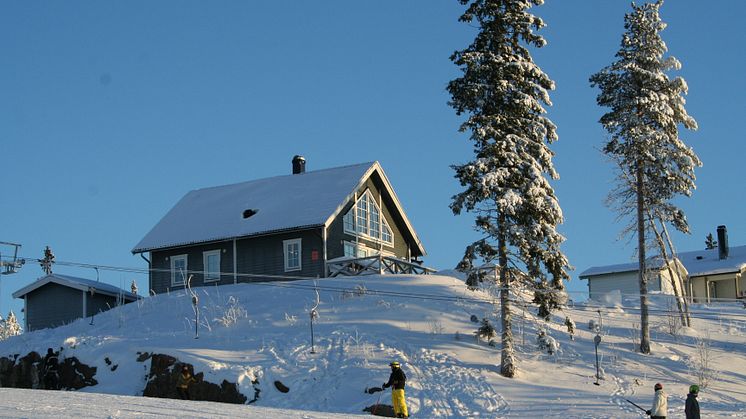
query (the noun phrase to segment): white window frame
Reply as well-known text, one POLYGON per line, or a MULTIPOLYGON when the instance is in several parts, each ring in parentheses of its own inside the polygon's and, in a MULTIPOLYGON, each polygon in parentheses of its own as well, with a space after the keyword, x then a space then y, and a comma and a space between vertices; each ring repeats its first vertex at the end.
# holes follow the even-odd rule
POLYGON ((285 272, 299 271, 302 270, 302 241, 301 237, 296 239, 283 240, 283 250, 284 268, 285 272), (298 266, 290 266, 289 250, 290 246, 297 245, 298 249, 298 266))
POLYGON ((188 254, 182 254, 180 255, 174 255, 170 257, 171 279, 171 286, 178 286, 185 285, 188 272, 188 254), (175 262, 178 260, 184 260, 184 272, 177 272, 175 266, 175 262))
POLYGON ((382 243, 389 247, 394 247, 394 234, 381 208, 375 200, 369 189, 367 189, 354 203, 352 207, 343 217, 343 228, 345 233, 356 236, 362 237, 369 240, 382 243), (372 212, 371 206, 374 206, 379 216, 378 232, 371 232, 371 225, 376 223, 370 220, 372 212), (384 228, 387 229, 391 240, 383 240, 383 234, 384 228), (366 205, 365 209, 359 209, 358 204, 361 200, 365 200, 366 205), (359 225, 361 218, 361 214, 365 215, 364 219, 366 224, 363 226, 359 225))
POLYGON ((348 241, 344 241, 343 245, 344 247, 344 252, 345 256, 350 257, 357 258, 368 257, 368 250, 366 246, 362 244, 348 241), (351 247, 355 254, 352 256, 347 256, 347 248, 349 248, 351 247))
POLYGON ((203 276, 204 282, 214 282, 220 280, 221 268, 221 250, 203 251, 203 276), (218 268, 217 272, 210 272, 208 266, 208 261, 210 256, 217 256, 218 268), (207 276, 210 274, 216 274, 216 276, 207 276))
POLYGON ((352 257, 361 258, 371 256, 375 256, 379 254, 389 257, 397 257, 393 252, 376 248, 370 247, 362 243, 357 243, 344 240, 343 243, 345 256, 347 256, 347 248, 350 247, 355 250, 356 256, 352 257))

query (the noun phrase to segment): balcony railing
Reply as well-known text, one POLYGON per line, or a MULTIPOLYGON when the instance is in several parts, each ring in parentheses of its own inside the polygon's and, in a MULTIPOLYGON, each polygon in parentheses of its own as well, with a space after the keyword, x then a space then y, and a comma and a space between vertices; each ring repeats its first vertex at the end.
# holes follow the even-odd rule
POLYGON ((436 272, 434 269, 423 266, 420 264, 411 262, 393 257, 381 255, 373 255, 375 256, 362 257, 358 258, 344 257, 337 258, 330 260, 326 263, 328 271, 330 277, 341 276, 377 275, 386 274, 418 274, 422 275, 429 274, 436 272))

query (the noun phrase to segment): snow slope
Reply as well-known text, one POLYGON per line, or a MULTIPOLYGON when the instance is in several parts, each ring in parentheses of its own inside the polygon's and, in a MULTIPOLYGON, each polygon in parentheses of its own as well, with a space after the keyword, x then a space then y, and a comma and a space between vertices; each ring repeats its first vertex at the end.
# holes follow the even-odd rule
MULTIPOLYGON (((243 284, 195 289, 200 297, 199 339, 195 339, 194 313, 190 295, 183 291, 153 297, 97 315, 93 323, 87 318, 63 327, 32 332, 0 342, 0 356, 63 347, 61 357, 76 356, 83 362, 98 367, 98 385, 75 393, 59 392, 38 402, 38 391, 4 390, 0 399, 0 417, 100 417, 171 416, 177 405, 190 417, 242 416, 247 417, 351 417, 377 401, 380 394, 364 394, 365 387, 380 386, 389 376, 388 362, 399 360, 408 377, 407 400, 412 416, 427 418, 452 417, 522 417, 633 418, 645 415, 623 399, 627 398, 645 407, 651 405, 654 382, 662 382, 669 395, 669 418, 682 417, 687 387, 696 381, 689 366, 694 358, 696 337, 709 334, 718 379, 699 395, 704 417, 746 418, 746 310, 739 305, 713 307, 693 306, 694 326, 676 337, 666 333, 664 304, 653 305, 653 355, 640 355, 633 350, 632 335, 640 316, 633 306, 600 308, 577 305, 559 313, 548 323, 534 319, 531 308, 514 307, 514 333, 519 360, 519 377, 510 380, 499 376, 499 336, 496 348, 474 338, 479 325, 470 321, 472 315, 500 324, 491 290, 469 291, 461 280, 448 276, 424 276, 375 276, 319 280, 319 317, 314 323, 314 352, 310 340, 309 314, 317 299, 313 281, 243 284), (121 396, 141 395, 150 365, 136 361, 138 352, 167 353, 193 365, 210 382, 232 381, 250 398, 254 393, 253 380, 259 379, 260 400, 249 406, 139 398, 104 396, 87 398, 83 393, 104 393, 121 396), (596 387, 593 336, 587 326, 590 319, 602 318, 601 362, 605 377, 596 387), (560 343, 560 351, 552 356, 538 351, 535 337, 539 326, 560 343), (578 324, 573 341, 563 323, 567 314, 578 324), (82 414, 78 402, 96 405, 101 414, 82 414), (272 384, 277 379, 290 388, 290 393, 279 393, 272 384), (107 357, 119 367, 114 371, 104 362, 107 357)), ((389 392, 380 398, 390 405, 389 392)))

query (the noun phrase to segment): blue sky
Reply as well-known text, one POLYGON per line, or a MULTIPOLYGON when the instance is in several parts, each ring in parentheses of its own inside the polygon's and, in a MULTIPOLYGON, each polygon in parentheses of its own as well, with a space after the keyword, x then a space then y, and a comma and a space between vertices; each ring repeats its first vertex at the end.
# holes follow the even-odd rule
MULTIPOLYGON (((456 21, 463 9, 456 0, 403 2, 275 2, 133 1, 3 2, 0 6, 0 163, 0 240, 22 243, 21 255, 38 258, 49 244, 61 261, 143 268, 146 263, 129 251, 183 194, 193 189, 289 173, 292 155, 303 154, 310 170, 374 160, 382 163, 429 254, 425 263, 441 269, 454 267, 474 236, 471 215, 453 216, 447 205, 459 187, 449 166, 471 159, 471 144, 457 130, 461 120, 447 104, 446 83, 460 74, 448 56, 472 41, 477 29, 456 21)), ((568 239, 563 248, 576 269, 568 288, 574 293, 588 288, 576 275, 590 266, 632 261, 635 246, 619 237, 621 226, 603 202, 613 180, 611 166, 598 151, 606 135, 597 121, 604 110, 595 105, 596 91, 589 86, 588 76, 612 62, 620 42, 628 0, 549 0, 532 11, 546 20, 547 47, 534 52, 534 59, 557 83, 548 115, 558 127, 555 164, 562 178, 554 183, 566 220, 560 230, 568 239)), ((693 235, 675 237, 680 250, 702 249, 705 235, 722 223, 728 226, 731 245, 746 244, 745 198, 741 167, 746 148, 739 128, 746 105, 744 81, 746 30, 734 17, 746 15, 746 2, 733 0, 705 6, 694 0, 670 0, 662 7, 662 18, 670 26, 662 33, 671 53, 684 64, 679 74, 689 83, 687 111, 698 120, 700 130, 681 134, 703 160, 694 197, 680 201, 690 220, 693 235)), ((0 277, 0 313, 21 309, 21 300, 11 301, 10 294, 43 274, 36 264, 28 264, 16 274, 0 277)), ((136 274, 100 270, 101 280, 126 287, 134 278, 144 291, 148 279, 136 274)), ((95 279, 95 271, 58 266, 55 271, 95 279)))

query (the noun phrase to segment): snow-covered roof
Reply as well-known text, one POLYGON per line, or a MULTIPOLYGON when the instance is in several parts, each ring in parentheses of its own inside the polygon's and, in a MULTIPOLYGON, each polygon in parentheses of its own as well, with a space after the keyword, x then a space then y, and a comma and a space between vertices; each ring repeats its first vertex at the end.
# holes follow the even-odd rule
MULTIPOLYGON (((701 250, 677 253, 677 256, 688 272, 690 277, 713 275, 727 273, 740 272, 746 269, 746 246, 729 247, 729 256, 725 259, 719 259, 718 249, 701 250)), ((579 277, 583 279, 594 276, 617 273, 630 272, 635 272, 638 268, 638 263, 630 263, 620 264, 592 267, 582 272, 579 277)), ((649 260, 648 263, 652 263, 651 267, 659 268, 663 266, 661 257, 656 257, 649 260)))
POLYGON ((98 281, 54 273, 40 278, 36 281, 18 290, 11 295, 15 298, 22 298, 27 294, 41 287, 50 283, 54 283, 87 292, 93 287, 96 293, 113 296, 117 296, 121 294, 128 300, 135 300, 141 297, 110 284, 98 281))
POLYGON ((240 183, 194 190, 188 193, 161 219, 133 249, 131 253, 141 253, 157 249, 244 237, 306 227, 328 226, 374 171, 378 171, 411 235, 424 255, 424 248, 406 216, 378 161, 359 164, 261 179, 240 183), (254 214, 245 219, 244 212, 250 209, 254 214))

